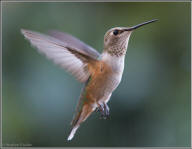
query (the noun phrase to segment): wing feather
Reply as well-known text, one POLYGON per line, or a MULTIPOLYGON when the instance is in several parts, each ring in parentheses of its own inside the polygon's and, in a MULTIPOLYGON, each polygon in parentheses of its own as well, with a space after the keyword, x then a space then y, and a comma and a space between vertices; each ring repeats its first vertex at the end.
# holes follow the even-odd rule
MULTIPOLYGON (((88 48, 85 50, 82 46, 80 50, 78 46, 69 45, 71 44, 56 38, 47 35, 41 34, 40 33, 22 29, 21 31, 25 38, 29 40, 32 46, 36 47, 40 53, 44 54, 47 58, 51 60, 56 64, 60 66, 72 74, 75 78, 81 82, 84 82, 89 78, 90 74, 87 69, 87 65, 89 61, 96 61, 99 55, 100 54, 94 54, 98 52, 93 52, 92 48, 90 52, 86 52, 89 51, 88 48)), ((80 45, 83 43, 79 42, 81 43, 80 45)))
POLYGON ((96 58, 100 57, 100 53, 96 50, 90 46, 81 41, 75 37, 71 35, 66 33, 53 30, 52 30, 48 32, 48 34, 55 38, 60 40, 75 48, 83 50, 83 52, 85 52, 89 54, 89 56, 95 59, 98 59, 96 58))

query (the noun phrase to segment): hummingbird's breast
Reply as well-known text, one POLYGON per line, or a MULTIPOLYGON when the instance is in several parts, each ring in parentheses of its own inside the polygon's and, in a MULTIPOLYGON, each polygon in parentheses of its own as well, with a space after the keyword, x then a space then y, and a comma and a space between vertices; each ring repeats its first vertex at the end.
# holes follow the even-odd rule
POLYGON ((94 98, 94 100, 99 100, 104 97, 110 95, 116 89, 119 84, 121 80, 124 67, 124 59, 120 60, 121 59, 114 59, 111 57, 105 57, 105 55, 103 55, 101 60, 96 62, 90 66, 89 65, 89 70, 91 73, 91 78, 89 83, 86 88, 87 92, 88 94, 89 92, 90 97, 94 98))

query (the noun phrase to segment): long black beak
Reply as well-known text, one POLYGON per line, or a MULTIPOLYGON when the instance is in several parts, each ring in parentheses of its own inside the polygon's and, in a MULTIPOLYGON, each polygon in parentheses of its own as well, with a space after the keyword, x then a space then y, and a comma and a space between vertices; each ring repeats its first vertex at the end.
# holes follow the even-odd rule
POLYGON ((153 20, 152 20, 139 24, 129 28, 124 29, 124 31, 131 31, 136 29, 144 25, 157 21, 159 19, 155 19, 153 20))

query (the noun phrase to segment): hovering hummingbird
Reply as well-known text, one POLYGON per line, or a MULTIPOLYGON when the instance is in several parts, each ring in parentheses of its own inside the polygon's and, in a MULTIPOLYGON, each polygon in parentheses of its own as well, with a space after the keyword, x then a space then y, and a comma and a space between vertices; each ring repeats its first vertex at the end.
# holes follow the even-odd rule
POLYGON ((116 27, 111 29, 107 31, 104 37, 104 48, 102 54, 98 53, 96 50, 84 43, 78 39, 66 33, 55 31, 49 32, 49 35, 46 35, 28 30, 21 29, 22 34, 29 40, 32 45, 37 48, 39 52, 45 54, 46 57, 62 67, 72 74, 76 79, 84 84, 79 100, 74 117, 71 123, 72 129, 68 139, 69 141, 73 138, 76 131, 79 127, 81 123, 87 119, 93 111, 98 110, 100 111, 103 118, 106 118, 109 114, 109 108, 107 104, 111 96, 113 91, 117 88, 121 80, 124 68, 124 63, 125 55, 127 50, 129 38, 132 32, 136 29, 144 25, 157 21, 156 19, 130 27, 116 27))

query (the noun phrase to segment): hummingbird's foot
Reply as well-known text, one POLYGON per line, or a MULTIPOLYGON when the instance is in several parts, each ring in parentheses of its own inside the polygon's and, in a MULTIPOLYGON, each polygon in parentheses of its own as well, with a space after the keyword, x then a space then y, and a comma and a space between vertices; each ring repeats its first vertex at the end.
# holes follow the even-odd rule
POLYGON ((104 111, 104 104, 99 104, 99 105, 96 110, 96 112, 100 112, 103 113, 104 111))
POLYGON ((102 112, 101 113, 101 117, 99 118, 105 119, 109 118, 109 108, 107 104, 105 103, 102 104, 101 103, 97 110, 98 111, 102 112))
POLYGON ((101 114, 104 110, 104 105, 103 104, 99 104, 97 108, 96 107, 96 112, 101 112, 101 114))
POLYGON ((104 107, 105 111, 104 109, 105 113, 105 115, 108 119, 110 113, 109 112, 109 108, 107 104, 105 103, 104 102, 104 107))

